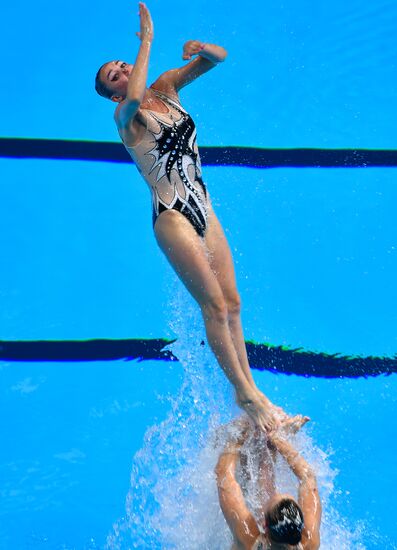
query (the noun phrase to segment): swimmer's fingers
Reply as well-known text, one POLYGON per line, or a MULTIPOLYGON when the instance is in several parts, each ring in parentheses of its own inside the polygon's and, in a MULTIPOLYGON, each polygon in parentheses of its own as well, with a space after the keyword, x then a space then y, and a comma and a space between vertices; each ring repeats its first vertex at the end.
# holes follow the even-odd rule
POLYGON ((276 429, 277 423, 276 419, 271 415, 267 414, 266 415, 262 414, 259 414, 255 422, 256 426, 258 427, 260 431, 261 432, 257 434, 259 438, 260 437, 260 433, 264 433, 266 434, 270 431, 276 429))
POLYGON ((190 60, 192 56, 192 55, 196 55, 204 48, 205 44, 197 40, 189 40, 184 44, 183 48, 183 52, 182 59, 185 60, 190 60))
POLYGON ((253 426, 248 415, 242 415, 231 423, 234 428, 234 433, 232 433, 231 439, 236 445, 240 447, 244 444, 247 439, 249 433, 253 426))
POLYGON ((273 443, 273 439, 278 436, 279 436, 279 433, 277 429, 270 429, 267 433, 268 442, 272 445, 273 443))
POLYGON ((306 423, 310 421, 310 417, 299 415, 295 415, 297 416, 287 418, 287 420, 281 421, 280 430, 288 434, 293 435, 297 433, 306 423))
POLYGON ((255 427, 256 428, 254 433, 263 433, 267 432, 267 431, 269 424, 265 417, 263 415, 259 414, 252 414, 252 416, 251 417, 254 423, 255 427))
POLYGON ((146 40, 153 41, 153 22, 149 10, 143 2, 139 2, 139 6, 140 28, 140 32, 135 33, 141 41, 146 40))
POLYGON ((252 427, 252 425, 250 422, 248 416, 241 427, 241 433, 239 439, 240 441, 244 442, 247 438, 250 431, 252 427))
POLYGON ((242 433, 245 433, 251 426, 250 417, 246 414, 242 414, 241 416, 237 418, 235 422, 236 426, 240 429, 242 433))

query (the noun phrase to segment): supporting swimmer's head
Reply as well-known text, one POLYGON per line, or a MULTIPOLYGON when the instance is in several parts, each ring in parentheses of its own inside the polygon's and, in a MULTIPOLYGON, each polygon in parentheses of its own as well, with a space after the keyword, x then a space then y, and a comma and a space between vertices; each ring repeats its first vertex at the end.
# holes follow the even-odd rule
POLYGON ((95 80, 95 89, 99 95, 116 102, 122 101, 126 97, 129 76, 134 66, 125 62, 119 60, 117 61, 113 61, 107 62, 101 66, 96 75, 95 80))
POLYGON ((288 495, 277 495, 269 501, 265 517, 267 530, 271 540, 276 543, 295 545, 301 541, 302 531, 304 523, 303 513, 294 499, 288 495))

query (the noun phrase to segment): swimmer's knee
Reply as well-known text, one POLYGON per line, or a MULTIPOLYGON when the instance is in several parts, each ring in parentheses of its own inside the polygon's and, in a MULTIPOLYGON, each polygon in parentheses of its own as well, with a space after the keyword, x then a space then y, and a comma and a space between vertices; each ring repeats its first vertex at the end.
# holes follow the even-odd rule
POLYGON ((228 293, 225 299, 227 307, 229 319, 230 317, 231 321, 232 319, 240 316, 241 308, 241 299, 239 294, 236 289, 233 291, 228 293))
POLYGON ((227 323, 228 317, 228 311, 227 304, 222 294, 218 294, 220 295, 211 296, 204 302, 206 303, 201 304, 201 308, 203 315, 205 321, 210 320, 218 322, 223 324, 227 323))

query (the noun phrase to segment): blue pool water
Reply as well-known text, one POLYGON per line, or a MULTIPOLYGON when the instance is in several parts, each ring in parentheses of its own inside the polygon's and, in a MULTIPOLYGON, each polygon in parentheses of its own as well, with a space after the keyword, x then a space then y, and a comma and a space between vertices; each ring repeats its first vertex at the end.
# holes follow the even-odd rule
MULTIPOLYGON (((132 165, 94 161, 0 158, 0 231, 2 262, 0 274, 0 351, 11 342, 40 341, 79 342, 91 339, 177 339, 169 348, 180 361, 146 360, 47 361, 34 358, 0 360, 0 548, 5 550, 166 548, 223 550, 229 547, 229 535, 217 503, 213 472, 219 448, 214 432, 238 413, 230 389, 206 345, 200 316, 154 243, 148 192, 132 165)), ((397 289, 396 167, 255 169, 246 167, 204 166, 204 177, 234 254, 246 340, 312 352, 315 373, 321 354, 362 358, 367 369, 372 355, 386 362, 396 358, 397 289)), ((397 80, 395 71, 397 6, 394 2, 292 2, 267 6, 259 2, 191 5, 176 0, 172 5, 157 1, 150 4, 156 28, 149 82, 161 72, 179 64, 182 44, 190 37, 221 44, 229 51, 227 62, 182 91, 181 98, 197 123, 199 144, 207 146, 234 145, 271 148, 395 149, 397 80)), ((310 415, 311 421, 296 443, 315 466, 324 503, 322 546, 325 550, 397 549, 397 527, 393 517, 395 484, 397 374, 365 377, 361 376, 332 378, 254 371, 257 384, 270 398, 290 412, 310 415)), ((5 85, 0 89, 2 137, 117 141, 111 106, 93 93, 93 78, 99 64, 110 58, 133 60, 136 51, 137 9, 125 1, 112 8, 107 3, 59 5, 42 0, 37 3, 7 4, 1 39, 5 85)), ((293 490, 291 478, 281 469, 281 486, 293 490)))

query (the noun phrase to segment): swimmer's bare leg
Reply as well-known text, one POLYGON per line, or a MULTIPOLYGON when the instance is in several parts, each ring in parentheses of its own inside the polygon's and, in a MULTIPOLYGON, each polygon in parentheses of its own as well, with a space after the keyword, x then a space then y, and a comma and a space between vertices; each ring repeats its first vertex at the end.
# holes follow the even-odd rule
POLYGON ((192 226, 184 216, 175 210, 168 210, 161 213, 157 218, 154 229, 157 242, 178 275, 190 293, 197 301, 201 309, 205 325, 208 342, 219 364, 234 387, 238 396, 238 402, 256 424, 263 430, 275 429, 280 422, 274 418, 272 408, 260 399, 259 390, 253 388, 248 381, 242 368, 234 345, 228 322, 228 310, 222 290, 209 262, 205 245, 192 226))
POLYGON ((208 250, 210 265, 218 281, 228 307, 228 322, 234 345, 243 371, 248 381, 253 388, 256 388, 249 364, 247 355, 240 314, 240 300, 237 289, 234 266, 231 252, 226 238, 222 228, 212 208, 209 211, 208 226, 205 238, 205 243, 208 250))
POLYGON ((209 213, 208 229, 205 237, 205 241, 209 254, 209 259, 211 267, 218 281, 223 293, 228 309, 228 323, 234 346, 242 369, 250 385, 258 394, 260 399, 266 407, 271 409, 278 420, 288 418, 284 411, 279 407, 277 407, 261 392, 257 388, 253 378, 247 354, 240 313, 240 300, 237 289, 233 259, 228 243, 222 228, 212 208, 210 208, 209 213))

